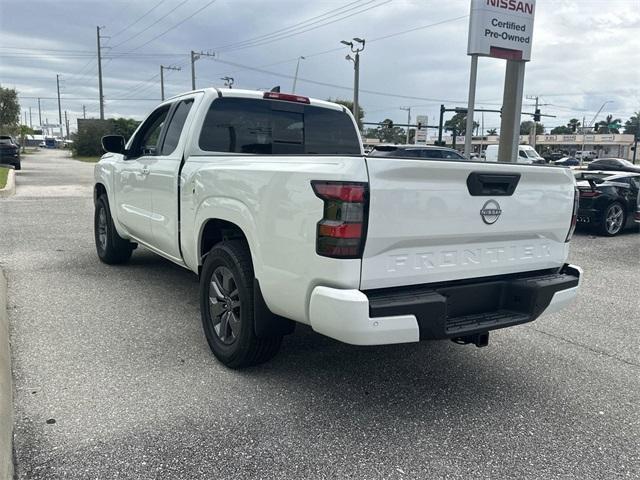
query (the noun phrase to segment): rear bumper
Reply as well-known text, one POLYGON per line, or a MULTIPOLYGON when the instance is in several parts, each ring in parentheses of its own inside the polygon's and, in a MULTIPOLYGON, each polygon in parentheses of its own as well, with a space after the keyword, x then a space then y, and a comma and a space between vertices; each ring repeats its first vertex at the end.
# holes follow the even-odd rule
POLYGON ((310 303, 310 324, 315 331, 346 343, 358 345, 372 345, 415 342, 420 340, 453 338, 481 333, 533 321, 544 313, 553 313, 569 305, 576 298, 582 274, 580 267, 566 264, 557 274, 532 274, 490 279, 474 279, 469 281, 436 285, 426 285, 368 291, 334 289, 327 287, 316 287, 312 293, 310 303))
POLYGON ((594 224, 598 222, 599 218, 599 211, 596 209, 592 209, 582 208, 578 210, 577 217, 577 222, 580 224, 594 224))

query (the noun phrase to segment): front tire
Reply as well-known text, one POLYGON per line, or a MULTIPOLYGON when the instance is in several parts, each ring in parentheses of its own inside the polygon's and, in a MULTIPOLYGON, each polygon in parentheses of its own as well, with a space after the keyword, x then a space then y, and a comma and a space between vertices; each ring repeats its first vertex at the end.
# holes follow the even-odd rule
POLYGON ((613 202, 605 209, 600 224, 600 233, 605 236, 614 236, 620 233, 624 229, 626 218, 623 206, 618 202, 613 202))
POLYGON ((201 273, 200 286, 200 303, 203 328, 208 343, 215 357, 229 368, 238 369, 266 362, 278 352, 283 336, 259 338, 255 335, 254 320, 254 274, 249 250, 245 242, 239 240, 221 241, 214 246, 206 257, 201 273))
POLYGON ((94 231, 95 243, 98 256, 101 261, 107 264, 119 264, 126 263, 130 258, 135 245, 119 236, 113 223, 107 196, 103 194, 96 200, 94 219, 94 231))

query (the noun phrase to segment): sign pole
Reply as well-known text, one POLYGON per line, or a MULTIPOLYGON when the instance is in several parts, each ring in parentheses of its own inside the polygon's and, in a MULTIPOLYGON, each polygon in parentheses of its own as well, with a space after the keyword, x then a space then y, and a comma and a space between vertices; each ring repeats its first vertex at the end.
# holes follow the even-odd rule
POLYGON ((524 82, 525 62, 516 60, 507 60, 503 98, 502 116, 499 139, 498 162, 517 162, 520 128, 520 118, 522 106, 522 98, 524 82))
POLYGON ((471 159, 472 142, 474 118, 475 96, 476 91, 477 75, 478 55, 471 55, 471 63, 470 78, 467 110, 465 138, 465 156, 467 160, 471 159))

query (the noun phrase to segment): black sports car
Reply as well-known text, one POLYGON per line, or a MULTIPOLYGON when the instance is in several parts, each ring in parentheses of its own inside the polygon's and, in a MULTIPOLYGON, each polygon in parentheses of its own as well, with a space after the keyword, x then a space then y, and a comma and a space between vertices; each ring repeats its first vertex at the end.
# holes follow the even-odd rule
POLYGON ((578 224, 591 225, 597 228, 602 235, 613 236, 621 232, 627 227, 634 225, 634 216, 638 208, 638 200, 640 193, 640 173, 603 171, 581 171, 576 173, 577 186, 579 191, 579 197, 578 224))
POLYGON ((640 173, 640 166, 634 164, 627 160, 618 158, 603 158, 592 161, 588 166, 589 171, 590 170, 623 171, 630 172, 640 173))

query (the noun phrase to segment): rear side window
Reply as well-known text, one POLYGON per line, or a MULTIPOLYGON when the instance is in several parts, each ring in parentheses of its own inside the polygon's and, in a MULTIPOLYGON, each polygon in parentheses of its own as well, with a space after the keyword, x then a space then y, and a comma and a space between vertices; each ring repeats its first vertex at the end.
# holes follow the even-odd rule
POLYGON ((263 100, 239 98, 221 98, 213 101, 204 121, 198 144, 202 151, 253 154, 299 155, 304 154, 335 154, 352 155, 362 153, 354 124, 345 112, 308 105, 275 100, 263 100))
POLYGON ((187 117, 193 103, 193 99, 188 99, 180 102, 176 108, 169 124, 167 130, 162 148, 162 155, 168 155, 172 153, 177 146, 187 117))

